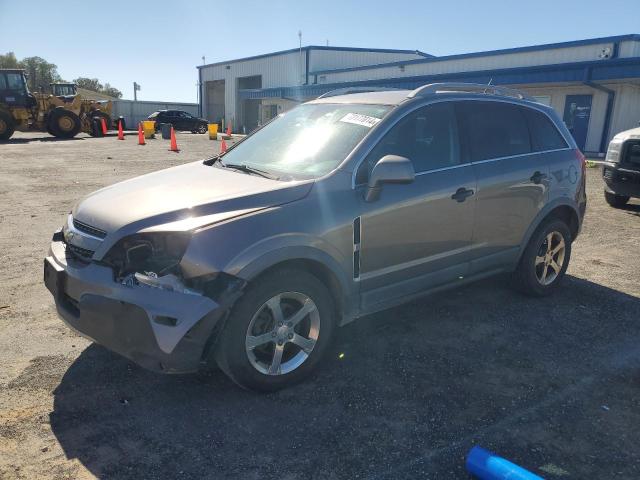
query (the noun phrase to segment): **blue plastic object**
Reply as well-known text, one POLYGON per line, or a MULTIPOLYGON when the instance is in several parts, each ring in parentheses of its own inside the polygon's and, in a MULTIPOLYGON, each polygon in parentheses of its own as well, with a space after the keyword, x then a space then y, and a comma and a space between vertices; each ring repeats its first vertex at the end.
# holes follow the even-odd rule
POLYGON ((542 478, 494 454, 480 447, 477 446, 470 450, 466 460, 466 468, 468 472, 481 480, 543 480, 542 478))

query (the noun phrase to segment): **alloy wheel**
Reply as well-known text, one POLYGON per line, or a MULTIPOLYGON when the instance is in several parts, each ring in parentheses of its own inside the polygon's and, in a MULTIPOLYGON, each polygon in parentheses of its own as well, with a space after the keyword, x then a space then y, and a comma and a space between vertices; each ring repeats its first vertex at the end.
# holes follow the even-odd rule
POLYGON ((320 316, 316 305, 311 298, 304 294, 296 292, 283 292, 273 297, 263 304, 253 316, 249 324, 246 335, 245 344, 246 353, 251 365, 259 372, 266 375, 284 375, 296 369, 306 361, 313 350, 318 340, 320 328, 320 316))
POLYGON ((561 233, 555 231, 548 233, 540 246, 535 259, 535 270, 537 279, 539 283, 546 286, 554 282, 559 275, 563 267, 565 258, 566 248, 565 240, 561 233))

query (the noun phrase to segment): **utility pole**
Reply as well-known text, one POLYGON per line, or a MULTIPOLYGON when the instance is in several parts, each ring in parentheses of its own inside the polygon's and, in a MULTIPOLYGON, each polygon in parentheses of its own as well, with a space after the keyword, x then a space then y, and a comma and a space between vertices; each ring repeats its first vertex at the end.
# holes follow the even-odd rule
POLYGON ((134 91, 134 102, 137 101, 137 91, 141 90, 141 86, 134 81, 133 83, 134 91))

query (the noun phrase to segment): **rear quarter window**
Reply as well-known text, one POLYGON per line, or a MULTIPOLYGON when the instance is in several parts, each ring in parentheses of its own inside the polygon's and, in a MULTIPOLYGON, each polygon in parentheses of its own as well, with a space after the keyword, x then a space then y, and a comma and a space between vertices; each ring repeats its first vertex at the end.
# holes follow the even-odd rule
POLYGON ((459 112, 466 134, 466 140, 471 161, 478 161, 530 153, 532 151, 529 130, 525 116, 520 107, 508 103, 479 101, 469 101, 459 104, 459 112))
POLYGON ((566 142, 553 122, 544 113, 528 108, 523 108, 524 115, 527 119, 531 136, 532 150, 536 152, 561 149, 569 147, 566 142))

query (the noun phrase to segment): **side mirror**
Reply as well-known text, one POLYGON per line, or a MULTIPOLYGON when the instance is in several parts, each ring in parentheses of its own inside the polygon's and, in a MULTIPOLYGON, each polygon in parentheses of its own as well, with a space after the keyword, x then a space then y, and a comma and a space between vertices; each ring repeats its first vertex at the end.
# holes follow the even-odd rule
POLYGON ((383 184, 388 183, 405 184, 412 183, 415 178, 415 172, 412 162, 407 158, 395 155, 386 155, 379 160, 373 168, 369 178, 367 189, 365 195, 365 201, 370 202, 377 200, 380 194, 383 184))

